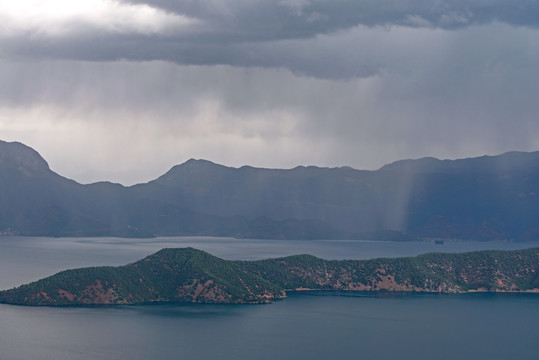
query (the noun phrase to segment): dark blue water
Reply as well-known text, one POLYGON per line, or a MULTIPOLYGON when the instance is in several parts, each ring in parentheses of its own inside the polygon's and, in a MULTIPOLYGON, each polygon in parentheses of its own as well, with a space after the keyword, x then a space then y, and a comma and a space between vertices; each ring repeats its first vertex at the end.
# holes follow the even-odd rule
MULTIPOLYGON (((322 293, 291 294, 288 299, 268 305, 167 305, 83 308, 49 308, 0 305, 0 359, 135 359, 326 359, 330 358, 405 359, 539 359, 539 295, 529 294, 404 295, 398 294, 333 293, 333 297, 322 293)), ((105 264, 114 265, 134 261, 162 247, 195 246, 225 258, 238 259, 262 258, 300 253, 310 253, 327 258, 357 258, 412 255, 433 251, 463 251, 487 248, 510 248, 531 246, 536 244, 484 243, 447 243, 441 246, 428 243, 314 242, 250 241, 208 238, 183 238, 159 239, 155 242, 143 240, 93 239, 62 239, 2 238, 0 242, 0 289, 36 279, 67 267, 105 264)))

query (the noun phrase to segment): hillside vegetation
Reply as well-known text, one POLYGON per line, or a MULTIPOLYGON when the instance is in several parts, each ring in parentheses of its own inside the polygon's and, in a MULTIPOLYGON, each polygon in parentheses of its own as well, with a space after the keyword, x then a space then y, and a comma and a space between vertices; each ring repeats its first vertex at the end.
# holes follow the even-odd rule
POLYGON ((435 253, 406 258, 361 260, 325 260, 309 255, 302 255, 256 261, 227 261, 193 248, 165 249, 134 263, 119 267, 93 267, 63 271, 50 277, 13 289, 0 292, 0 303, 27 305, 61 305, 132 304, 160 302, 219 303, 266 303, 286 296, 286 290, 413 291, 420 292, 459 293, 471 291, 506 292, 539 292, 539 248, 511 251, 483 251, 457 254, 435 253))

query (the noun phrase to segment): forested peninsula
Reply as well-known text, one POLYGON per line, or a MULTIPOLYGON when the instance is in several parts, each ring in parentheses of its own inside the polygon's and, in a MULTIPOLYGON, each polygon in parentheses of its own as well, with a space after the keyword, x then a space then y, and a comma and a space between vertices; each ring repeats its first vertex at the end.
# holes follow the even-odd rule
POLYGON ((286 298, 286 291, 301 290, 381 291, 452 293, 462 293, 475 291, 494 292, 539 292, 539 248, 509 251, 492 250, 463 253, 432 253, 414 257, 392 258, 383 258, 368 260, 325 260, 309 255, 301 255, 255 261, 234 261, 224 260, 200 250, 189 248, 175 248, 162 250, 139 261, 121 267, 93 267, 67 270, 41 280, 9 290, 0 292, 0 303, 23 305, 36 305, 57 306, 135 304, 164 302, 207 303, 268 303, 276 299, 286 298))

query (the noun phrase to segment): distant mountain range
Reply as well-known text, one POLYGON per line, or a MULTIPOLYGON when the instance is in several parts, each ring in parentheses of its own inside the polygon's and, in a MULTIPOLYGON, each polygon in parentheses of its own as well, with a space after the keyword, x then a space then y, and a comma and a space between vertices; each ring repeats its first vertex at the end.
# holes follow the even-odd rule
POLYGON ((432 158, 398 161, 375 171, 356 170, 348 167, 326 168, 301 166, 286 170, 247 167, 235 168, 227 167, 204 160, 190 160, 173 168, 161 177, 147 183, 127 187, 107 182, 84 185, 56 174, 36 151, 20 143, 0 142, 0 234, 46 236, 107 236, 140 237, 183 235, 229 236, 243 238, 305 239, 354 239, 405 240, 429 238, 443 239, 539 241, 539 152, 512 152, 501 155, 457 160, 440 160, 432 158))
POLYGON ((220 303, 264 303, 286 297, 286 291, 294 290, 387 291, 415 292, 458 293, 473 291, 496 292, 539 292, 539 248, 510 251, 482 251, 456 254, 436 253, 404 258, 387 259, 327 261, 310 255, 301 255, 256 261, 226 261, 194 248, 165 249, 134 263, 119 267, 96 267, 67 270, 47 278, 13 289, 0 292, 0 303, 27 305, 67 306, 72 305, 133 304, 160 302, 220 303))

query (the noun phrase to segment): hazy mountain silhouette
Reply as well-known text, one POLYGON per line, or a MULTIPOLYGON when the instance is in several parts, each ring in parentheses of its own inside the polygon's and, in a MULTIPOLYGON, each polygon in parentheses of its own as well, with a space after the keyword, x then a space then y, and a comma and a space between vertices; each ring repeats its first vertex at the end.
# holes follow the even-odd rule
POLYGON ((539 240, 539 152, 528 153, 514 152, 499 155, 449 161, 431 158, 398 161, 375 171, 363 171, 345 167, 336 168, 300 167, 287 170, 255 168, 251 167, 231 168, 203 160, 191 160, 175 167, 154 181, 129 187, 105 182, 83 185, 63 177, 50 170, 46 162, 37 152, 23 144, 0 142, 0 232, 24 235, 67 236, 109 236, 206 235, 245 237, 302 239, 367 238, 406 240, 413 238, 450 238, 488 240, 496 239, 539 240))

